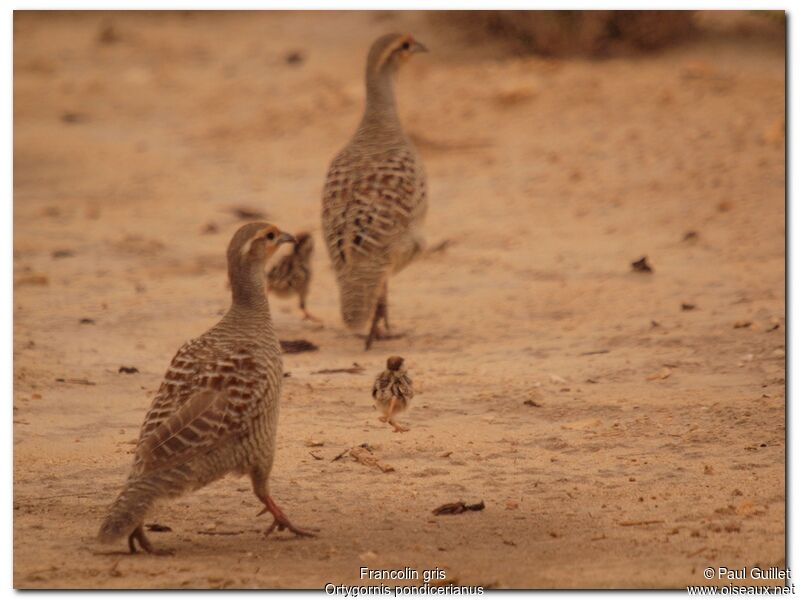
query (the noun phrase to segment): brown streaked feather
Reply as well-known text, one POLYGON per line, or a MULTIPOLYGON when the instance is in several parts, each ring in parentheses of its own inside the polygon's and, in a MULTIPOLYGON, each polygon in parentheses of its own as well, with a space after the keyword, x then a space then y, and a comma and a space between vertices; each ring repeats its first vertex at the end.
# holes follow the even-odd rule
POLYGON ((229 412, 226 406, 228 399, 226 394, 204 390, 192 397, 159 425, 139 446, 137 453, 143 464, 144 471, 149 471, 185 462, 206 449, 212 447, 229 433, 229 429, 225 427, 229 412))
POLYGON ((348 266, 362 257, 383 262, 388 267, 397 261, 395 249, 402 246, 410 228, 423 220, 427 208, 424 172, 413 151, 406 148, 395 148, 376 156, 359 157, 346 151, 337 156, 330 167, 323 195, 323 222, 326 243, 336 271, 346 271, 348 266))
POLYGON ((138 474, 186 462, 244 428, 247 422, 260 407, 255 400, 269 394, 271 386, 279 384, 266 377, 265 365, 255 358, 247 344, 220 344, 220 340, 201 337, 184 345, 174 357, 142 426, 134 460, 134 472, 138 474))
POLYGON ((401 410, 404 410, 414 395, 413 382, 405 370, 395 371, 387 369, 382 372, 377 376, 372 389, 372 395, 378 406, 384 409, 388 406, 393 398, 397 401, 401 410))

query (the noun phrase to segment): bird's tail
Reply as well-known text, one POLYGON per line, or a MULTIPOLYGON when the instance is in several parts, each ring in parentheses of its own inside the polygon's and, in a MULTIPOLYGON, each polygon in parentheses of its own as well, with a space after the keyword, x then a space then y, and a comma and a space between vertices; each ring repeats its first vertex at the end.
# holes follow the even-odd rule
POLYGON ((340 303, 342 318, 346 326, 354 330, 360 330, 372 317, 386 281, 386 273, 382 270, 377 271, 374 267, 352 271, 339 279, 340 303))
POLYGON ((157 498, 162 495, 158 479, 145 477, 128 481, 125 487, 110 507, 106 516, 100 528, 98 538, 101 543, 111 543, 131 533, 143 520, 146 514, 157 498))

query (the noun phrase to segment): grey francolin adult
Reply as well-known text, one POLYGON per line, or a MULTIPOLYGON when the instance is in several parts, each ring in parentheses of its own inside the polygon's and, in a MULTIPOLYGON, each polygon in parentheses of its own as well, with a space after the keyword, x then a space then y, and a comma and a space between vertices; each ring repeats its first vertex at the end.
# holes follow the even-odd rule
POLYGON ((313 239, 310 233, 302 232, 295 236, 296 242, 291 253, 281 258, 267 274, 268 291, 279 297, 284 298, 297 295, 299 299, 299 306, 305 319, 317 322, 321 321, 306 309, 306 301, 312 276, 311 259, 313 252, 313 239))
POLYGON ((405 410, 414 395, 413 383, 404 366, 404 359, 398 355, 387 358, 387 368, 377 376, 372 389, 372 394, 376 407, 383 413, 378 419, 393 426, 395 432, 405 432, 409 429, 394 422, 394 415, 405 410))
POLYGON ((351 329, 360 330, 371 320, 365 348, 370 349, 373 340, 389 337, 388 308, 388 277, 402 269, 423 249, 424 242, 419 230, 427 209, 425 174, 420 157, 404 132, 397 114, 393 84, 397 71, 413 54, 427 50, 409 34, 389 34, 376 39, 368 53, 366 70, 366 106, 359 126, 353 137, 334 159, 329 168, 322 197, 322 224, 327 247, 337 278, 340 294, 340 308, 344 323, 351 329), (382 320, 387 331, 381 332, 379 324, 382 320))
POLYGON ((184 344, 173 358, 142 425, 131 471, 121 493, 110 507, 100 529, 99 541, 109 543, 127 535, 130 552, 136 552, 135 540, 146 552, 157 553, 143 532, 143 520, 156 501, 175 497, 200 488, 230 473, 249 475, 255 494, 265 507, 260 514, 270 511, 275 520, 266 532, 287 529, 298 535, 312 535, 309 531, 293 526, 268 493, 268 479, 273 465, 280 395, 283 376, 280 345, 273 329, 264 283, 265 262, 282 243, 295 241, 292 236, 267 223, 250 223, 240 228, 232 238, 227 251, 228 272, 232 294, 232 304, 221 320, 204 334, 184 344))

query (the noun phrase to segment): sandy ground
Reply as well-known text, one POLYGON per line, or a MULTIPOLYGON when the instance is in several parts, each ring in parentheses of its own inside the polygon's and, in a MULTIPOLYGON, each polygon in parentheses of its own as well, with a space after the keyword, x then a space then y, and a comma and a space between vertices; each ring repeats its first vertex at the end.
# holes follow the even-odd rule
POLYGON ((327 583, 361 583, 358 567, 444 569, 449 582, 497 587, 679 587, 702 582, 706 566, 763 567, 785 565, 784 41, 781 27, 744 15, 702 16, 704 34, 666 52, 596 61, 513 57, 499 44, 471 40, 418 14, 16 14, 14 30, 14 377, 14 584, 21 588, 169 587, 317 588, 327 583), (320 191, 328 162, 354 129, 362 107, 362 62, 372 37, 390 30, 411 30, 433 50, 408 66, 398 84, 401 113, 425 160, 430 183, 429 243, 451 242, 390 282, 392 318, 406 338, 380 343, 369 353, 340 324, 333 276, 319 242, 310 308, 326 321, 322 330, 300 320, 293 301, 272 300, 280 338, 313 340, 320 351, 287 356, 273 493, 296 523, 322 529, 316 540, 261 536, 267 524, 246 480, 229 478, 156 510, 148 521, 172 528, 150 538, 174 557, 113 554, 93 541, 102 515, 126 475, 140 421, 176 348, 214 323, 228 303, 223 255, 238 222, 230 207, 257 207, 282 228, 319 232, 320 191), (372 380, 391 353, 405 356, 419 391, 403 421, 412 431, 396 435, 377 421, 369 393, 372 380), (336 454, 364 442, 394 471, 385 473, 336 454), (486 502, 483 512, 433 517, 432 508, 457 500, 486 502), (356 362, 367 369, 361 374, 313 374, 356 362), (647 254, 653 273, 632 273, 631 262, 647 254), (138 374, 117 373, 122 365, 137 367, 138 374))

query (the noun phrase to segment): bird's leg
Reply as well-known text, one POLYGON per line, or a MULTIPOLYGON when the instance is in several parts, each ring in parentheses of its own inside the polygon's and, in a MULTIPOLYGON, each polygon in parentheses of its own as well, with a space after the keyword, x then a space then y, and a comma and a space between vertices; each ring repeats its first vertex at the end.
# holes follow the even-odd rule
POLYGON ((378 420, 383 423, 386 423, 389 417, 388 407, 384 406, 381 409, 383 413, 383 414, 378 417, 378 420))
POLYGON ((370 329, 365 346, 365 350, 369 350, 374 340, 384 340, 397 339, 403 337, 403 334, 389 334, 388 309, 388 285, 384 282, 382 293, 378 300, 370 329), (382 320, 384 324, 387 332, 381 332, 379 325, 382 320))
POLYGON ((300 310, 302 311, 304 320, 308 320, 322 325, 322 320, 309 312, 306 308, 305 300, 305 296, 301 294, 300 299, 300 310))
POLYGON ((385 332, 378 331, 377 335, 377 339, 387 340, 394 339, 398 339, 405 336, 401 333, 392 334, 388 317, 388 283, 385 282, 383 288, 382 294, 379 301, 379 305, 381 310, 380 315, 380 320, 382 320, 385 328, 385 332))
POLYGON ((278 532, 286 529, 300 537, 315 537, 315 533, 310 529, 306 529, 293 525, 280 508, 267 493, 263 497, 259 495, 260 500, 265 504, 265 508, 257 516, 270 512, 274 516, 274 521, 266 531, 263 535, 268 536, 277 528, 278 532))
POLYGON ((395 422, 393 418, 394 414, 396 410, 397 404, 396 398, 393 397, 390 402, 390 405, 388 411, 388 415, 386 421, 394 428, 394 432, 405 432, 409 431, 409 429, 395 422))
POLYGON ((374 339, 380 339, 380 335, 378 329, 378 323, 381 318, 383 309, 382 299, 379 299, 375 309, 375 311, 369 333, 366 340, 365 346, 365 350, 369 350, 374 339))
POLYGON ((142 524, 139 524, 135 530, 128 536, 128 544, 131 555, 138 552, 134 541, 138 541, 140 547, 147 553, 155 555, 170 555, 174 552, 170 550, 158 550, 154 548, 144 532, 142 524))
POLYGON ((270 496, 267 491, 267 479, 269 471, 257 466, 250 474, 253 486, 254 493, 265 506, 265 508, 257 516, 270 512, 273 516, 274 520, 270 527, 265 532, 265 536, 269 535, 277 528, 279 532, 287 529, 299 536, 303 536, 314 537, 312 531, 294 526, 270 496))
POLYGON ((386 334, 390 334, 390 327, 388 319, 388 282, 384 282, 382 294, 380 302, 383 306, 382 313, 382 317, 384 325, 386 330, 386 334))

